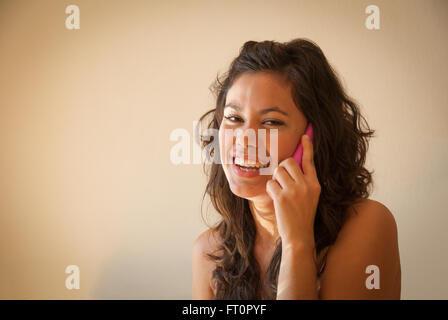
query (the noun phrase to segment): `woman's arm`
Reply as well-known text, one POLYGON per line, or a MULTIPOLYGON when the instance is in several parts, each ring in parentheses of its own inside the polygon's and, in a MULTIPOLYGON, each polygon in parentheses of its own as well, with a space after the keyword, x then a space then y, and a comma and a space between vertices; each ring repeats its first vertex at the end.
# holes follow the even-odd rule
POLYGON ((307 135, 303 135, 301 139, 304 150, 302 159, 303 173, 296 160, 291 157, 284 159, 275 170, 271 179, 266 182, 266 191, 272 199, 274 204, 277 226, 282 243, 282 252, 277 289, 277 299, 317 299, 316 258, 314 246, 314 223, 316 211, 321 191, 321 187, 319 183, 313 157, 313 146, 311 140, 307 135))
POLYGON ((321 277, 321 289, 318 297, 316 285, 316 267, 313 248, 299 244, 287 246, 282 254, 277 297, 279 299, 400 299, 401 283, 401 271, 399 255, 397 228, 395 220, 391 212, 379 202, 371 200, 365 200, 360 204, 356 205, 357 213, 351 207, 349 217, 340 232, 336 241, 328 253, 326 267, 321 277))
POLYGON ((211 230, 207 230, 200 234, 193 244, 192 261, 192 299, 197 300, 195 299, 208 300, 215 299, 210 283, 211 277, 214 267, 213 262, 205 254, 212 251, 213 242, 211 230))

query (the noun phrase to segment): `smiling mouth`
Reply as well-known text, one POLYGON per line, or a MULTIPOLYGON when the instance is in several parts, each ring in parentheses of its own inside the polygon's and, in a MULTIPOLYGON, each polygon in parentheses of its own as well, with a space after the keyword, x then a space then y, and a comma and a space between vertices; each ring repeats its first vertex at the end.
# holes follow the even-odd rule
POLYGON ((250 164, 244 161, 243 159, 233 157, 233 164, 234 164, 241 169, 241 170, 250 172, 251 171, 257 171, 261 168, 265 168, 269 167, 270 163, 270 162, 264 165, 258 162, 254 164, 250 164))

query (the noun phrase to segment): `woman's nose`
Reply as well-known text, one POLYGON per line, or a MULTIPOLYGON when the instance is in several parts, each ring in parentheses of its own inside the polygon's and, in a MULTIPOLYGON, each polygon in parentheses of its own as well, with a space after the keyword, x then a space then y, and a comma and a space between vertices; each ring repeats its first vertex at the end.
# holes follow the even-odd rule
POLYGON ((240 145, 245 148, 248 148, 248 146, 252 146, 256 147, 258 138, 258 129, 256 128, 251 127, 248 127, 244 128, 238 128, 234 133, 234 143, 240 145))
POLYGON ((234 136, 235 151, 238 155, 243 156, 253 155, 255 160, 255 158, 259 148, 263 149, 267 142, 266 139, 266 135, 260 135, 259 130, 261 128, 248 127, 239 129, 234 136), (263 138, 265 139, 263 142, 263 138))

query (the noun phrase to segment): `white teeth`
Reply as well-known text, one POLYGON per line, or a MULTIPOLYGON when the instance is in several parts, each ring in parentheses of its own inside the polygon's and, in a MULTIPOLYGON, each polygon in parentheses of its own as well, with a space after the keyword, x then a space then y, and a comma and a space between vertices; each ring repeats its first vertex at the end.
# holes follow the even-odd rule
POLYGON ((257 168, 250 168, 241 167, 239 168, 243 171, 249 172, 252 171, 256 171, 259 169, 257 168))
POLYGON ((253 164, 246 163, 245 164, 244 159, 239 158, 235 158, 235 164, 236 164, 243 167, 252 168, 264 168, 269 166, 269 163, 265 165, 263 165, 259 163, 253 164))

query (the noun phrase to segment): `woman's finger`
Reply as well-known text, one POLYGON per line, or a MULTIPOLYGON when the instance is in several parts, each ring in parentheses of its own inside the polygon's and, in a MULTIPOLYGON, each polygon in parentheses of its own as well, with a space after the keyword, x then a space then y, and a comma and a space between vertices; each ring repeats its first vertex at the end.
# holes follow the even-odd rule
POLYGON ((278 181, 282 189, 288 188, 294 184, 294 180, 293 179, 289 174, 283 165, 279 165, 275 170, 273 175, 272 178, 278 181))
POLYGON ((279 166, 283 166, 294 181, 300 183, 304 178, 303 179, 303 174, 298 164, 294 158, 292 157, 288 157, 279 164, 279 166))
POLYGON ((311 140, 308 135, 303 135, 302 138, 303 151, 302 166, 304 173, 305 176, 310 175, 316 175, 316 171, 314 163, 314 157, 313 144, 311 140))
POLYGON ((271 179, 267 181, 266 186, 266 190, 268 194, 271 198, 272 200, 276 199, 282 190, 281 186, 279 184, 276 180, 271 179))

